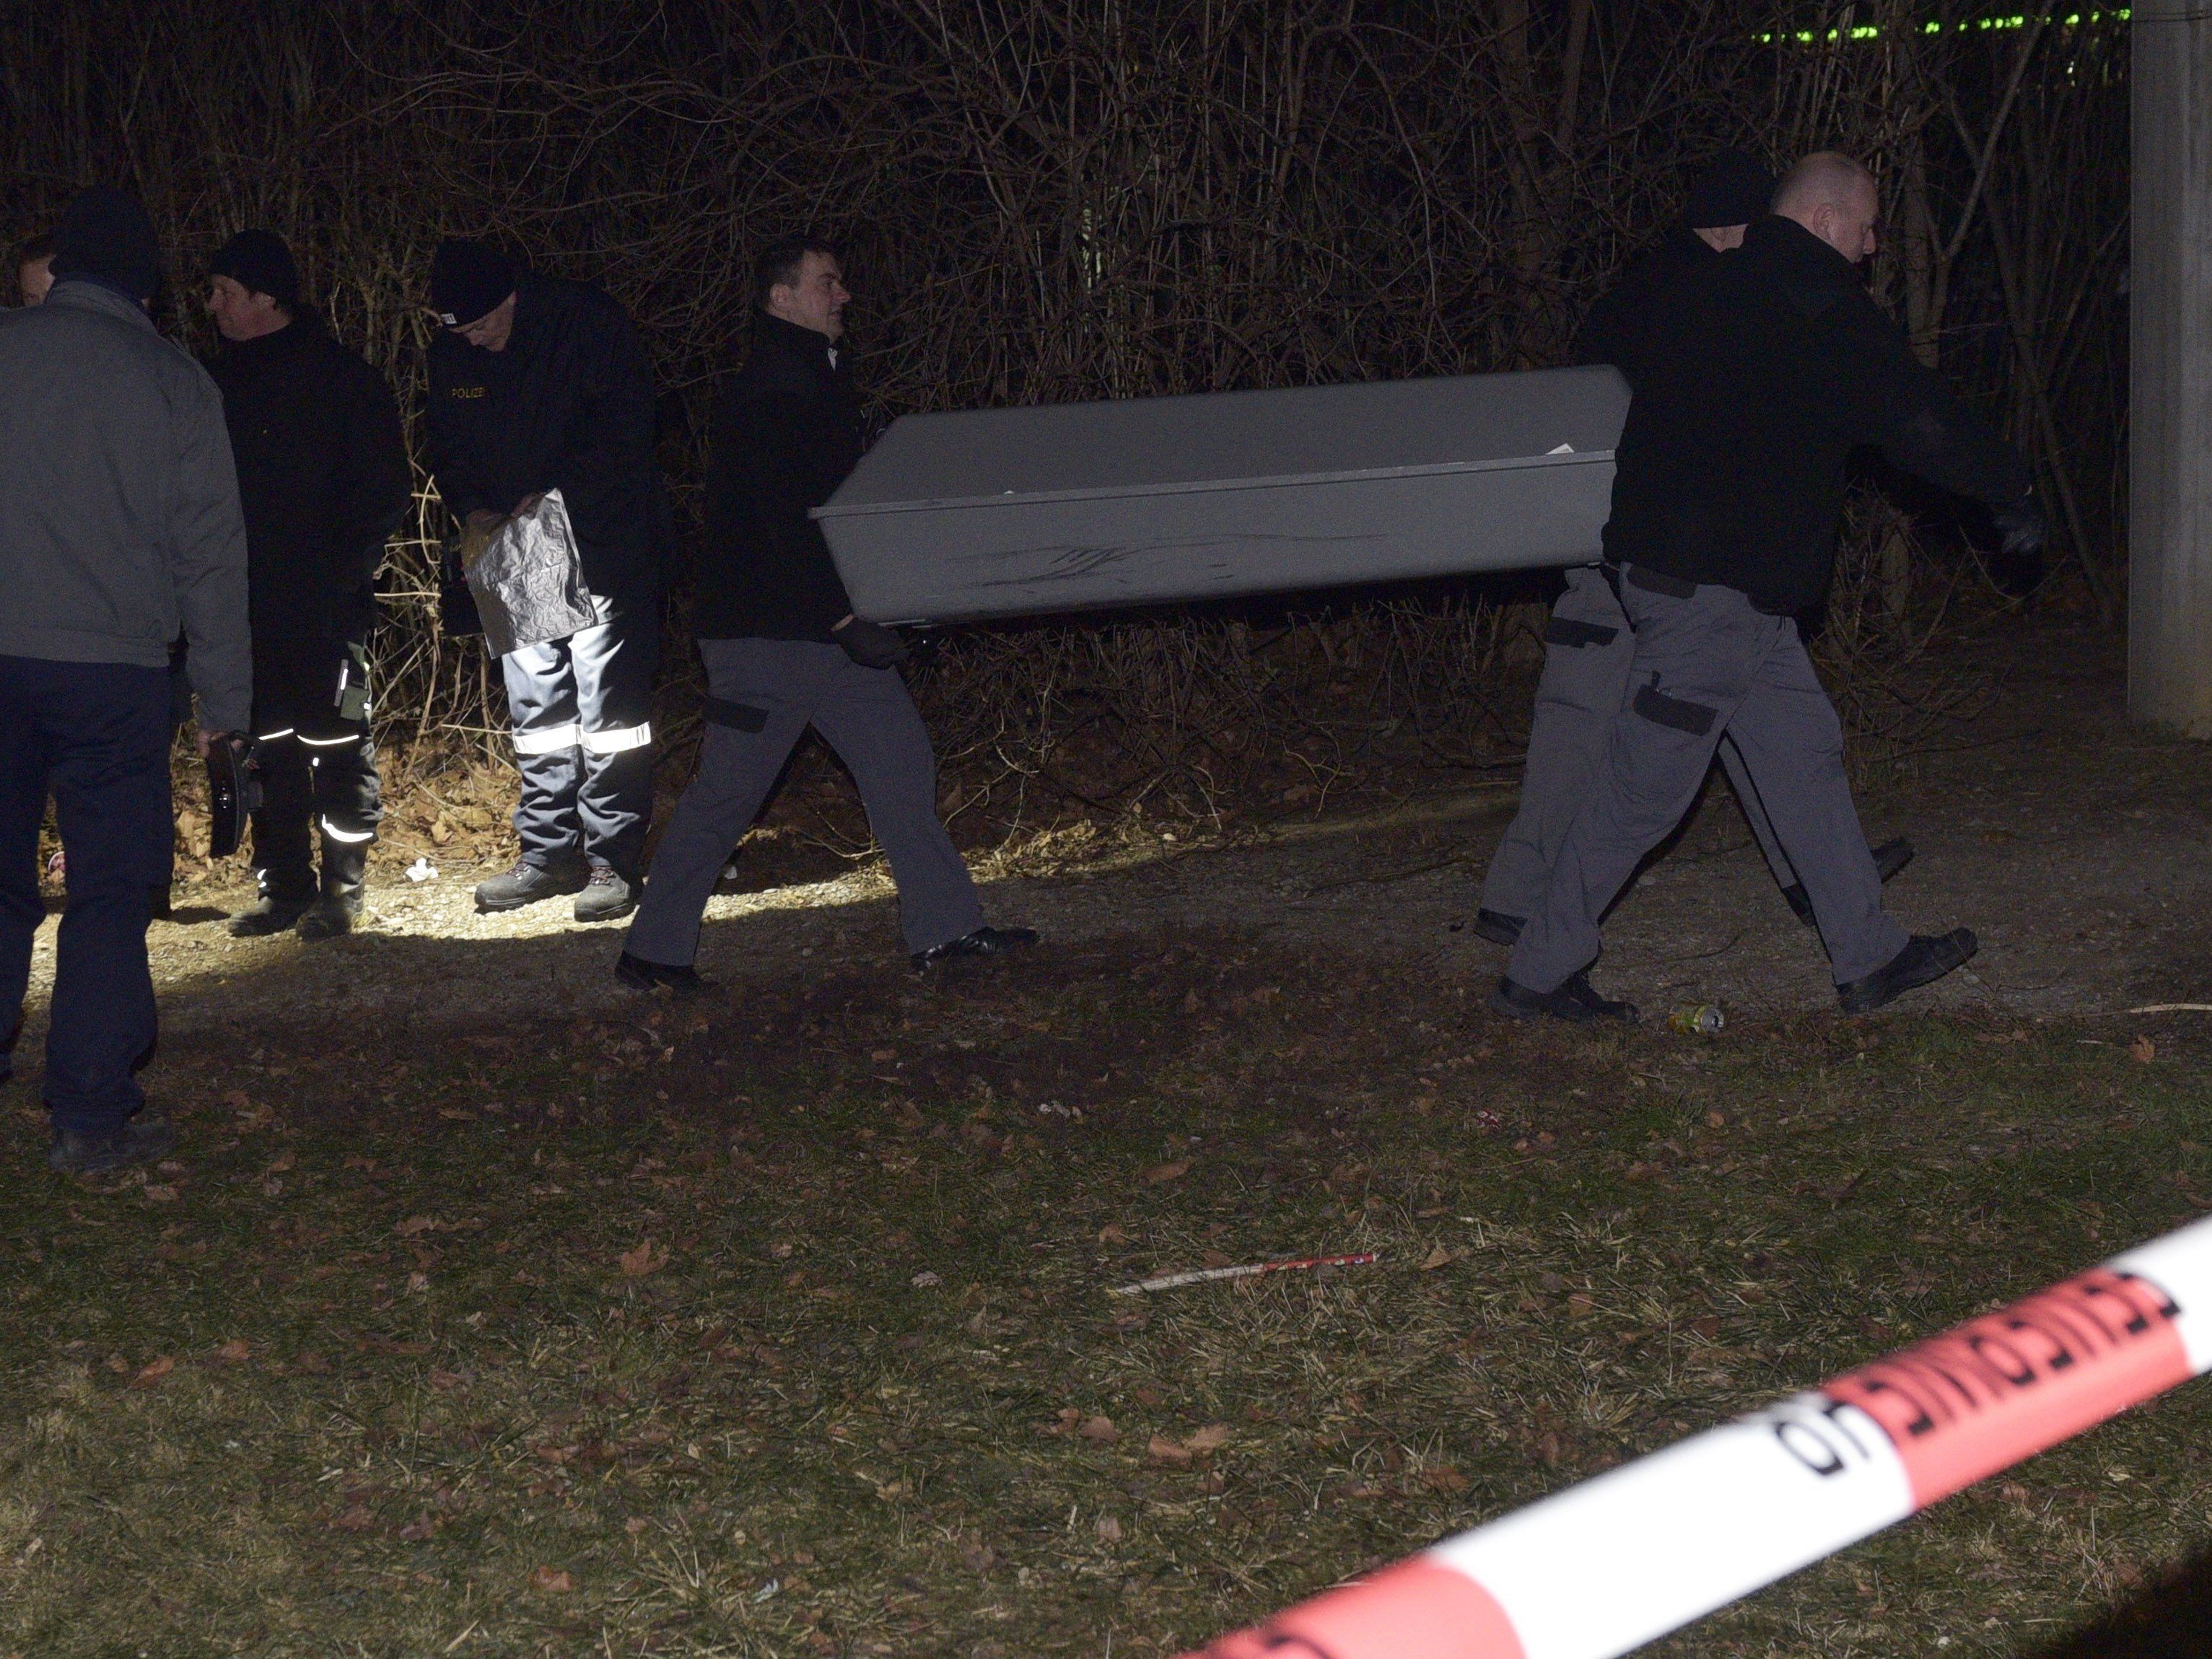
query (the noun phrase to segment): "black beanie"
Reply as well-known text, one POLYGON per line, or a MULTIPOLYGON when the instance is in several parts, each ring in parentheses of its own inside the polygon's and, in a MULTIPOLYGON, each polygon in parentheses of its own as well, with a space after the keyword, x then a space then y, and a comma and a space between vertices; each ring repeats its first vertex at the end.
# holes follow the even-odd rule
POLYGON ((296 266, 285 241, 270 231, 251 228, 235 234, 214 257, 210 275, 230 277, 251 293, 266 294, 290 313, 300 309, 300 280, 296 266))
POLYGON ((67 205, 54 234, 56 250, 52 272, 58 282, 74 277, 96 279, 143 302, 152 300, 161 281, 160 246, 151 222, 138 204, 115 190, 95 186, 82 192, 67 205))
POLYGON ((471 325, 498 307, 516 289, 517 268, 512 258, 485 244, 467 240, 450 239, 440 241, 434 252, 430 276, 431 305, 447 327, 459 327, 471 325))
POLYGON ((1690 191, 1684 221, 1692 230, 1747 224, 1767 215, 1777 183, 1762 162, 1745 152, 1732 150, 1724 152, 1697 178, 1690 191))

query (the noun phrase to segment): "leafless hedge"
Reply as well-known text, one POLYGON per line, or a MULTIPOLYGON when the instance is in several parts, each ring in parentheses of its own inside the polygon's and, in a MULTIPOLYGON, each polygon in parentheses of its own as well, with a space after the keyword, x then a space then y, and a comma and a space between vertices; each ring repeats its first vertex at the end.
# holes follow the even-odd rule
MULTIPOLYGON (((1922 3, 1730 5, 1704 0, 840 0, 637 4, 635 0, 327 0, 312 6, 109 3, 9 10, 0 22, 4 222, 27 234, 82 181, 123 180, 144 194, 188 275, 232 229, 259 222, 289 236, 338 333, 416 387, 427 250, 439 234, 487 234, 618 294, 647 331, 665 390, 665 463, 688 504, 710 388, 740 335, 747 252, 802 223, 842 237, 860 293, 854 345, 877 412, 1504 368, 1559 362, 1583 307, 1677 206, 1686 172, 1726 143, 1780 157, 1827 144, 1870 155, 1884 174, 1891 233, 1875 280, 1928 356, 1965 380, 2030 452, 2058 513, 2070 581, 2109 617, 2124 532, 2126 30, 2100 15, 1922 3)), ((1340 605, 1289 635, 1227 617, 964 634, 950 640, 923 686, 950 755, 992 755, 997 790, 1201 799, 1197 779, 1237 773, 1247 751, 1327 769, 1361 744, 1328 712, 1343 654, 1398 665, 1365 688, 1360 720, 1427 732, 1474 765, 1511 741, 1482 711, 1512 630, 1478 593, 1340 605), (1078 776, 1037 757, 1097 746, 1121 735, 1078 776)), ((428 497, 392 562, 380 652, 386 735, 483 733, 500 723, 477 647, 439 637, 427 574, 440 525, 428 497)), ((1962 568, 1956 540, 1875 514, 1858 562, 1881 598, 1850 649, 1862 665, 1904 638, 1917 592, 1962 568)), ((205 329, 185 288, 174 324, 197 342, 205 329)))

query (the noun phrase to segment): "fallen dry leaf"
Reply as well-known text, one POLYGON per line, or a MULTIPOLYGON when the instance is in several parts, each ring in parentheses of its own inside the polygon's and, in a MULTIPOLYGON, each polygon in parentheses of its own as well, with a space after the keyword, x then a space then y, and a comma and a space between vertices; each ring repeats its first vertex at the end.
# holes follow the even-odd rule
POLYGON ((416 1215, 396 1224, 394 1230, 397 1234, 404 1237, 411 1237, 435 1230, 439 1224, 434 1217, 428 1215, 416 1215))
POLYGON ((168 1203, 177 1201, 178 1191, 174 1186, 164 1184, 149 1184, 143 1189, 144 1199, 152 1203, 168 1203))
POLYGON ((1167 1162, 1146 1170, 1143 1178, 1147 1184, 1160 1184, 1177 1179, 1186 1174, 1191 1166, 1188 1159, 1181 1159, 1167 1162))
POLYGON ((1440 1494, 1451 1495, 1466 1490, 1469 1483, 1467 1478, 1450 1465, 1445 1463, 1427 1470, 1421 1477, 1424 1485, 1440 1494))
POLYGON ((1094 1528, 1097 1537, 1103 1542, 1110 1544, 1121 1542, 1124 1535, 1122 1525, 1116 1516, 1103 1514, 1097 1520, 1094 1528))
POLYGON ((364 1503, 356 1502, 331 1518, 328 1524, 331 1528, 350 1532, 364 1531, 374 1525, 374 1516, 364 1503))
POLYGON ((1126 1244, 1128 1241, 1128 1235, 1119 1224, 1110 1223, 1098 1231, 1097 1239, 1100 1243, 1117 1245, 1126 1244))
POLYGON ((531 1582, 534 1588, 546 1593, 567 1593, 574 1590, 574 1581, 568 1571, 541 1565, 532 1571, 531 1582))
POLYGON ((2148 1036, 2138 1034, 2130 1043, 2128 1051, 2131 1059, 2137 1063, 2149 1063, 2155 1059, 2157 1052, 2156 1045, 2148 1036))
POLYGON ((1082 1437, 1101 1444, 1112 1443, 1119 1438, 1119 1431, 1111 1418, 1103 1415, 1095 1415, 1084 1420, 1077 1430, 1082 1437))
POLYGON ((967 1540, 960 1545, 960 1553, 963 1560, 971 1570, 980 1574, 988 1572, 996 1562, 995 1552, 987 1544, 975 1540, 967 1540))
POLYGON ((1441 1268, 1449 1265, 1457 1258, 1455 1252, 1439 1243, 1420 1262, 1418 1268, 1422 1271, 1430 1271, 1441 1268))
POLYGON ((1193 1462, 1194 1455, 1190 1449, 1156 1432, 1151 1437, 1147 1449, 1147 1455, 1154 1462, 1186 1468, 1193 1462))
POLYGON ((1183 1443, 1187 1449, 1195 1454, 1210 1454, 1225 1445, 1231 1437, 1232 1432, 1225 1424, 1212 1424, 1203 1426, 1187 1437, 1183 1443))
POLYGON ((465 1379, 459 1373, 441 1368, 433 1368, 428 1374, 427 1381, 432 1389, 440 1391, 447 1391, 461 1384, 465 1379))
POLYGON ((215 1352, 215 1358, 227 1364, 245 1363, 252 1356, 249 1346, 243 1339, 233 1339, 220 1346, 215 1352))
POLYGON ((428 1291, 430 1280, 426 1273, 418 1271, 409 1273, 405 1286, 410 1292, 420 1293, 428 1291))
POLYGON ((656 1272, 668 1265, 669 1255, 665 1249, 656 1250, 653 1239, 648 1237, 641 1239, 632 1249, 619 1254, 617 1261, 624 1277, 642 1277, 656 1272))
POLYGON ((624 1522, 624 1530, 627 1535, 633 1538, 638 1537, 646 1531, 650 1524, 645 1517, 634 1515, 624 1522))
POLYGON ((398 1534, 402 1540, 422 1541, 434 1537, 440 1529, 442 1522, 426 1511, 418 1515, 416 1520, 402 1527, 398 1534))
POLYGON ((294 1152, 288 1150, 271 1160, 264 1168, 264 1175, 278 1175, 289 1171, 295 1166, 296 1158, 294 1152))
POLYGON ((150 1362, 141 1370, 133 1379, 131 1387, 151 1387, 175 1370, 176 1361, 172 1356, 161 1356, 150 1362))

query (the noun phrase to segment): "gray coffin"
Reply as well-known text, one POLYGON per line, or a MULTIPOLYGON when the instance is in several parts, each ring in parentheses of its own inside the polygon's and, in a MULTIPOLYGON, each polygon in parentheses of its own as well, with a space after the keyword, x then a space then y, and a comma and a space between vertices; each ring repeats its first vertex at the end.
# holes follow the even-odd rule
POLYGON ((896 421, 829 502, 815 510, 858 615, 876 622, 955 622, 1157 604, 1472 572, 1570 565, 1598 557, 1628 388, 1612 368, 1572 369, 908 416, 896 421))

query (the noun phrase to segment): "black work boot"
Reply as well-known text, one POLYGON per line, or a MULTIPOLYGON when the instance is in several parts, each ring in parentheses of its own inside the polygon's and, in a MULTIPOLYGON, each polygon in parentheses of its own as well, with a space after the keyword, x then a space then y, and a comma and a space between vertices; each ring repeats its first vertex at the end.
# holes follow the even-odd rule
POLYGON ((341 842, 325 834, 322 839, 321 893, 316 903, 297 921, 297 932, 301 939, 313 941, 343 936, 353 931, 362 910, 365 866, 369 842, 341 842))
POLYGON ((87 1135, 53 1127, 46 1161, 50 1170, 64 1174, 97 1174, 158 1159, 173 1149, 177 1141, 174 1128, 166 1114, 148 1110, 125 1122, 120 1128, 101 1135, 87 1135))
POLYGON ((579 893, 589 884, 589 870, 580 861, 558 870, 546 868, 523 859, 507 872, 480 883, 474 890, 476 908, 480 914, 511 911, 554 897, 579 893))
POLYGON ((1487 1003, 1492 1011, 1509 1018, 1523 1020, 1547 1017, 1580 1024, 1610 1020, 1632 1024, 1640 1022, 1639 1012, 1632 1002, 1605 1000, 1590 987, 1585 971, 1576 973, 1553 992, 1537 992, 1503 976, 1487 1003))
MULTIPOLYGON (((1908 865, 1915 856, 1916 849, 1909 838, 1899 836, 1869 849, 1880 881, 1885 884, 1908 865)), ((1782 896, 1799 921, 1807 927, 1817 927, 1817 920, 1809 896, 1802 884, 1794 883, 1782 889, 1782 896)))
POLYGON ((260 896, 255 904, 230 920, 227 930, 236 938, 264 937, 289 930, 313 903, 311 876, 302 885, 308 888, 308 893, 300 896, 280 896, 273 891, 270 872, 265 869, 258 872, 260 896))
POLYGON ((574 919, 580 923, 603 922, 627 916, 638 908, 638 885, 605 864, 593 865, 586 887, 576 897, 574 910, 574 919))
POLYGON ((950 941, 911 955, 911 963, 915 971, 923 971, 951 959, 1001 955, 1013 950, 1035 945, 1040 937, 1036 930, 1025 927, 997 928, 987 926, 950 941))
POLYGON ((1904 993, 1935 981, 1966 963, 1978 951, 1978 943, 1972 930, 1961 927, 1941 936, 1914 936, 1891 962, 1872 974, 1837 987, 1840 1005, 1845 1014, 1863 1014, 1883 1006, 1904 993))

